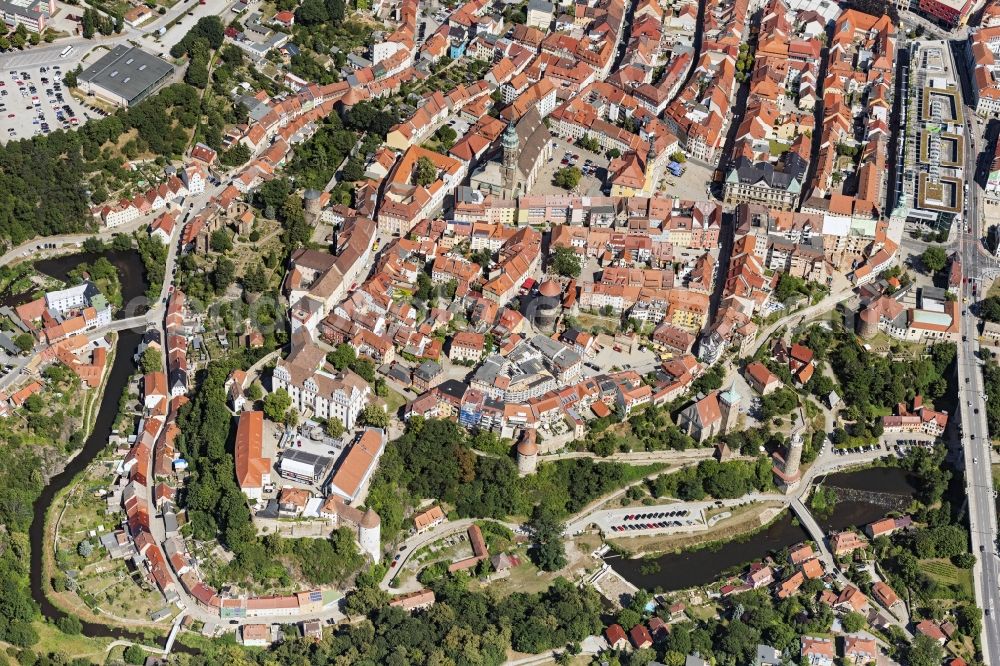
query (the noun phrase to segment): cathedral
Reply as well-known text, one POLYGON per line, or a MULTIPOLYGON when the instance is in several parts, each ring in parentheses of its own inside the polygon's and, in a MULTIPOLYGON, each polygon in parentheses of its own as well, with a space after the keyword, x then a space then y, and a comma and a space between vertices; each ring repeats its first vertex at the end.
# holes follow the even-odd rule
POLYGON ((510 199, 528 194, 534 185, 541 167, 552 156, 554 143, 548 130, 537 110, 533 107, 515 123, 508 125, 501 138, 501 148, 498 154, 477 169, 471 177, 470 186, 487 194, 510 199))

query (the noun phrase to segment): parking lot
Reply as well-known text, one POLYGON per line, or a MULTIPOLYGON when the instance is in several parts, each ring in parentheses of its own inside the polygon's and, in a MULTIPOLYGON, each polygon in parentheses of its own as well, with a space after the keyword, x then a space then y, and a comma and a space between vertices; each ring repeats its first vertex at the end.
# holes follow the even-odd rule
POLYGON ((567 194, 566 190, 553 184, 554 172, 572 165, 581 170, 582 174, 579 183, 572 193, 591 196, 600 195, 607 172, 609 160, 606 156, 593 153, 559 138, 552 138, 554 146, 551 158, 541 167, 531 193, 536 195, 559 194, 567 194))
POLYGON ((623 536, 644 536, 660 534, 682 533, 705 530, 709 524, 705 512, 717 507, 711 502, 676 502, 657 506, 609 509, 595 512, 568 525, 566 530, 566 534, 574 534, 590 527, 595 527, 606 535, 623 536))
POLYGON ((62 85, 62 79, 65 70, 63 65, 57 64, 6 70, 0 73, 0 142, 27 138, 59 129, 70 130, 103 113, 83 106, 79 100, 74 99, 62 85))

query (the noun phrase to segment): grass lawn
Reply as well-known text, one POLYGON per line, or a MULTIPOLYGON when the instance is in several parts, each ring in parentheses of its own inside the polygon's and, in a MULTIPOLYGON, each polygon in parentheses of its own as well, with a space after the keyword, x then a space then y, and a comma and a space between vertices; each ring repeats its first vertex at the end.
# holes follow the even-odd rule
POLYGON ((783 154, 789 150, 790 144, 783 143, 773 139, 769 141, 769 150, 772 157, 777 157, 783 154))
POLYGON ((596 326, 608 331, 616 332, 620 326, 620 320, 613 317, 607 317, 600 315, 585 313, 581 313, 576 318, 579 325, 585 329, 592 331, 596 326))
POLYGON ((930 577, 940 584, 957 587, 965 595, 971 598, 973 594, 972 570, 960 569, 946 559, 930 559, 921 561, 921 567, 930 577))
POLYGON ((387 387, 389 392, 385 399, 388 409, 390 415, 395 415, 401 407, 405 405, 407 401, 404 396, 390 387, 387 387))
POLYGON ((696 619, 705 621, 714 619, 718 617, 719 609, 716 605, 701 605, 688 607, 687 612, 696 619))
POLYGON ((1000 489, 1000 465, 993 465, 991 469, 992 469, 992 473, 993 483, 995 489, 1000 489))
POLYGON ((57 652, 71 658, 87 658, 93 663, 105 663, 106 650, 108 645, 112 642, 112 638, 90 638, 79 635, 72 636, 63 633, 52 625, 41 621, 34 621, 32 625, 40 637, 39 647, 43 646, 46 651, 57 652))
POLYGON ((558 575, 557 573, 542 572, 530 561, 524 549, 519 549, 512 553, 521 560, 521 564, 511 569, 510 577, 488 583, 483 587, 488 587, 501 596, 505 596, 515 592, 533 593, 548 589, 558 575))
POLYGON ((986 294, 987 297, 996 296, 1000 296, 1000 279, 995 279, 989 288, 986 294))

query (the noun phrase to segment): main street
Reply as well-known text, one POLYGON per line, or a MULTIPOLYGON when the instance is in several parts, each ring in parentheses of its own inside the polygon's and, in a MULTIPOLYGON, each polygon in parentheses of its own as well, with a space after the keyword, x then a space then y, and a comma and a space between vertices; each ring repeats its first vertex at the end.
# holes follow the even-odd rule
MULTIPOLYGON (((966 305, 983 296, 986 287, 982 280, 986 268, 995 266, 995 262, 981 245, 980 239, 983 235, 980 186, 975 180, 977 158, 982 148, 980 121, 967 105, 965 114, 972 120, 969 125, 965 180, 969 187, 966 218, 970 232, 959 232, 959 250, 966 279, 962 287, 963 304, 961 322, 962 341, 958 347, 959 408, 972 549, 977 558, 973 573, 977 601, 984 614, 982 650, 985 664, 997 664, 1000 657, 1000 623, 996 614, 1000 606, 1000 567, 996 547, 997 518, 994 500, 991 467, 991 445, 986 420, 986 397, 979 357, 978 321, 966 305)), ((971 81, 963 58, 956 58, 966 102, 971 99, 969 92, 971 81)))

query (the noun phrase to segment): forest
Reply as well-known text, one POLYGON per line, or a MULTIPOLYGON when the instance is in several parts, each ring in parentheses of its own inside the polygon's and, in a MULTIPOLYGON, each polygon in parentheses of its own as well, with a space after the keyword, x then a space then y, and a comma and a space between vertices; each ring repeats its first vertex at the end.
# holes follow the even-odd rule
POLYGON ((530 515, 535 505, 541 505, 555 517, 563 518, 582 509, 587 503, 600 496, 656 471, 658 466, 636 466, 605 462, 596 463, 588 458, 562 460, 541 465, 536 474, 519 478, 514 460, 508 456, 476 455, 465 430, 452 421, 411 417, 404 435, 387 448, 372 482, 367 502, 381 516, 383 541, 391 541, 403 528, 407 512, 423 498, 435 498, 454 506, 461 517, 501 518, 530 515))
MULTIPOLYGON (((409 664, 462 664, 499 665, 506 661, 508 649, 530 653, 565 647, 601 631, 601 603, 598 594, 590 587, 579 588, 564 579, 557 579, 549 589, 539 593, 516 592, 505 597, 468 590, 468 576, 461 575, 442 579, 432 584, 436 597, 436 603, 426 610, 408 614, 400 609, 384 606, 371 610, 361 622, 341 626, 321 641, 300 638, 287 640, 265 652, 251 653, 220 645, 208 654, 183 659, 181 663, 191 665, 227 663, 237 666, 281 664, 308 664, 312 666, 405 666, 409 664)), ((298 629, 289 627, 292 637, 298 629)))
POLYGON ((138 153, 170 156, 181 155, 200 114, 200 104, 196 89, 184 84, 176 84, 165 88, 156 95, 129 109, 123 109, 105 118, 90 120, 77 131, 67 132, 57 129, 50 134, 0 145, 0 171, 4 176, 0 181, 0 241, 15 245, 33 237, 85 231, 93 223, 89 207, 102 203, 108 192, 105 182, 120 177, 121 161, 107 146, 127 134, 138 153))

